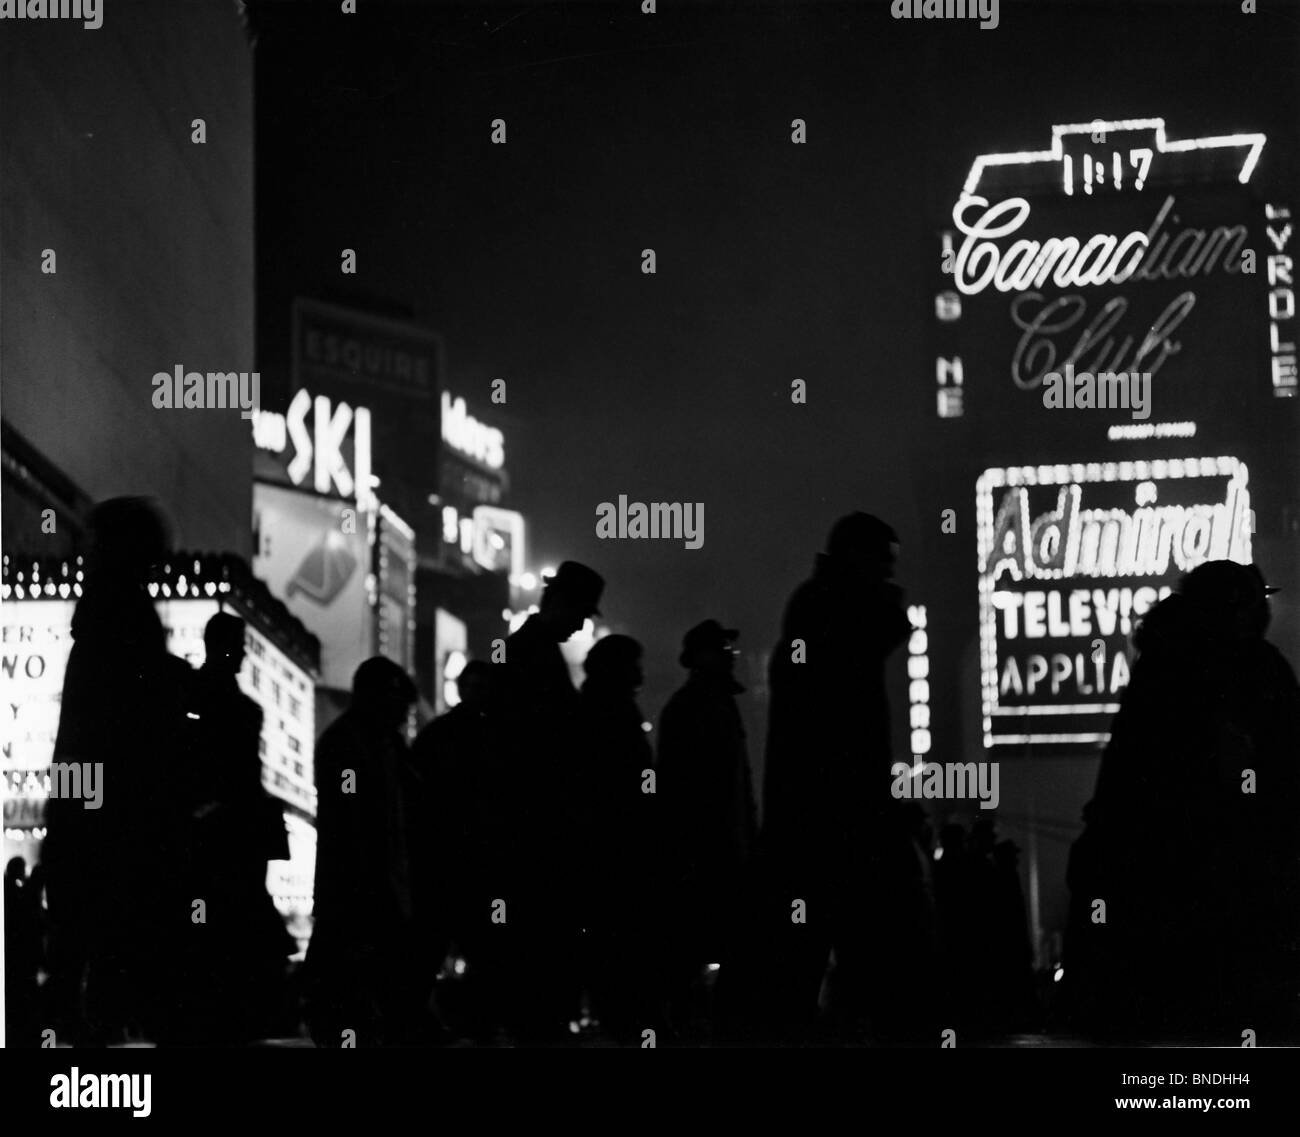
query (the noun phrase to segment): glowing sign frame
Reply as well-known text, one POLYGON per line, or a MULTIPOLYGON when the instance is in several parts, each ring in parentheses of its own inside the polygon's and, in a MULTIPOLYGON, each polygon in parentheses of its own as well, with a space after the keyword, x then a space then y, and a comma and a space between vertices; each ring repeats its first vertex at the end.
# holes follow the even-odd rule
MULTIPOLYGON (((1052 126, 1052 144, 1051 149, 984 154, 976 157, 963 187, 963 195, 974 195, 985 169, 990 166, 1023 165, 1059 162, 1065 159, 1064 140, 1067 135, 1154 130, 1158 153, 1180 153, 1205 149, 1249 148, 1238 174, 1240 184, 1246 184, 1253 173, 1266 140, 1264 133, 1246 133, 1171 141, 1167 138, 1164 118, 1105 120, 1052 126)), ((1064 191, 1072 195, 1072 187, 1064 191)))
MULTIPOLYGON (((993 554, 994 492, 999 489, 1023 486, 1062 486, 1081 483, 1162 481, 1201 477, 1227 477, 1239 485, 1244 499, 1243 509, 1249 511, 1248 471, 1244 462, 1231 456, 1061 464, 986 469, 976 482, 977 537, 980 601, 980 659, 984 748, 1009 745, 1106 743, 1110 733, 1103 731, 1053 733, 993 734, 994 717, 1116 713, 1120 703, 1066 704, 1046 706, 999 707, 996 613, 992 600, 995 583, 986 569, 993 554)), ((1042 574, 1042 580, 1060 576, 1056 572, 1042 574)), ((1245 542, 1245 552, 1250 564, 1250 546, 1245 542)))

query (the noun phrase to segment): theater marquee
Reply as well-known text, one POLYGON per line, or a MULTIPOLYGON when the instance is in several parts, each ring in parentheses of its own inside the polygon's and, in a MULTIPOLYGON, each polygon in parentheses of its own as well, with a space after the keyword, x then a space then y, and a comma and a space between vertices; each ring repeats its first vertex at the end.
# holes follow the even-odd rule
POLYGON ((1075 744, 1090 748, 1104 743, 1130 674, 1129 636, 1142 614, 1173 589, 1181 575, 1208 559, 1251 563, 1251 516, 1247 467, 1232 456, 986 469, 977 483, 983 729, 985 747, 1075 744))

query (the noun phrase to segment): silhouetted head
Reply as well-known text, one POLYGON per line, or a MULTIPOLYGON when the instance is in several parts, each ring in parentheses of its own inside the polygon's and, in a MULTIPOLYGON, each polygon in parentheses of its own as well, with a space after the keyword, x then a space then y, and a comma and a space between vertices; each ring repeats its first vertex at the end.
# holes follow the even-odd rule
POLYGON ((233 676, 238 674, 244 661, 246 628, 244 620, 230 613, 218 612, 208 621, 204 632, 205 654, 205 667, 221 673, 233 676))
POLYGON ((26 879, 26 864, 24 858, 20 856, 14 856, 6 863, 5 878, 8 881, 22 881, 26 879))
POLYGON ((1230 639, 1247 640, 1262 638, 1270 619, 1268 595, 1275 590, 1269 587, 1257 567, 1226 560, 1204 562, 1187 574, 1181 582, 1180 592, 1194 611, 1200 623, 1213 633, 1230 639))
POLYGON ((99 503, 92 508, 87 518, 90 537, 90 571, 95 576, 116 578, 134 583, 143 583, 152 568, 163 560, 171 543, 170 527, 162 511, 152 499, 141 497, 119 497, 99 503))
POLYGON ((840 518, 833 526, 827 540, 826 555, 839 567, 856 576, 862 576, 872 580, 887 580, 892 579, 899 546, 897 534, 889 525, 872 515, 862 512, 856 512, 840 518))
POLYGON ((596 641, 585 658, 583 668, 589 683, 594 683, 607 690, 634 693, 643 683, 642 656, 643 652, 642 645, 632 637, 618 634, 610 634, 596 641))
POLYGON ((471 710, 476 712, 485 710, 490 702, 492 681, 492 666, 483 660, 472 660, 466 664, 455 681, 461 704, 471 710))
POLYGON ((404 724, 418 695, 415 685, 400 666, 386 657, 378 656, 366 660, 357 669, 354 675, 352 690, 352 707, 388 728, 396 729, 404 724))
POLYGON ((694 673, 709 675, 730 675, 734 671, 736 651, 733 645, 739 634, 739 630, 724 628, 717 620, 707 619, 693 627, 685 634, 679 659, 680 664, 694 673))
POLYGON ((559 643, 566 640, 581 628, 587 619, 600 614, 598 605, 604 586, 604 579, 588 566, 572 561, 564 561, 547 583, 538 608, 542 617, 559 643))

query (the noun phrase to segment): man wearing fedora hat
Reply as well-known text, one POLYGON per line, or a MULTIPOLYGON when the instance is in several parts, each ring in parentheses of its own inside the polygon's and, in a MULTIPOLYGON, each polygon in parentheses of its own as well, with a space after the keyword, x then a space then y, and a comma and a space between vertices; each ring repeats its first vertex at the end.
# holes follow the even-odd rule
POLYGON ((599 603, 604 586, 604 579, 587 565, 565 560, 547 582, 538 609, 507 641, 503 676, 507 698, 512 704, 520 700, 531 712, 572 703, 578 696, 559 646, 582 628, 586 619, 600 614, 599 603))
POLYGON ((575 965, 580 928, 572 862, 573 770, 581 744, 581 703, 559 646, 598 613, 605 580, 587 565, 565 560, 547 583, 538 610, 506 641, 504 662, 498 665, 506 765, 511 777, 514 840, 508 859, 505 928, 510 946, 508 1003, 515 1008, 515 1028, 529 1041, 565 1041, 579 991, 575 965))

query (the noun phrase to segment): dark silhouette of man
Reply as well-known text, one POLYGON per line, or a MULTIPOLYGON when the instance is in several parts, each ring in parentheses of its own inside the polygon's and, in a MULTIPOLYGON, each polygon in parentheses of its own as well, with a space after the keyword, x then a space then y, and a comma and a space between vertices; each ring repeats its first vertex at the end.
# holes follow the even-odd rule
POLYGON ((577 944, 580 929, 574 881, 572 817, 575 755, 582 743, 578 696, 559 645, 582 628, 586 620, 597 614, 604 581, 593 569, 576 562, 564 561, 546 585, 538 610, 507 641, 499 675, 502 723, 511 783, 515 791, 512 810, 516 834, 509 896, 493 898, 506 904, 494 907, 495 928, 509 946, 511 1000, 519 1033, 534 1042, 565 1041, 578 999, 577 944))
POLYGON ((179 995, 187 1011, 176 1026, 188 1040, 201 1043, 247 1041, 265 1036, 273 1028, 273 1012, 282 1000, 281 986, 286 960, 297 949, 266 889, 267 861, 289 857, 282 809, 263 787, 260 744, 263 715, 256 703, 239 689, 238 678, 245 656, 246 623, 232 613, 218 612, 205 625, 205 662, 193 679, 187 715, 190 733, 186 794, 192 833, 193 896, 205 900, 206 922, 188 925, 185 958, 188 979, 179 995))
POLYGON ((585 678, 580 694, 582 747, 572 799, 582 810, 573 827, 579 838, 573 859, 578 875, 580 914, 584 930, 584 968, 596 1015, 612 1036, 624 1042, 639 1037, 639 1030, 652 1025, 653 989, 648 980, 648 938, 653 926, 647 910, 651 871, 650 826, 651 796, 642 792, 644 778, 654 764, 644 718, 635 698, 643 681, 642 646, 632 637, 612 633, 596 641, 583 662, 585 678))
POLYGON ((418 781, 418 802, 412 849, 415 906, 424 960, 435 970, 454 946, 467 966, 462 986, 473 992, 466 1013, 468 1034, 482 1039, 503 1021, 500 947, 490 922, 492 900, 505 892, 505 851, 515 840, 507 810, 507 781, 494 713, 493 668, 483 660, 469 661, 455 681, 461 702, 423 727, 412 748, 412 765, 418 781))
POLYGON ((685 635, 678 662, 690 672, 686 683, 672 695, 661 714, 658 739, 657 792, 663 828, 667 946, 668 1002, 673 1021, 686 1030, 702 1010, 697 994, 707 964, 720 964, 722 983, 735 959, 741 909, 758 830, 745 732, 735 696, 746 689, 734 679, 736 631, 709 619, 691 628, 685 635))
POLYGON ((764 790, 764 852, 775 881, 774 940, 783 947, 784 962, 774 995, 778 1017, 794 1031, 812 1023, 830 947, 835 949, 840 1013, 853 1018, 869 1012, 883 1029, 897 1029, 897 1007, 889 1005, 898 952, 885 911, 895 902, 881 866, 904 860, 892 844, 897 827, 889 823, 890 730, 883 664, 910 632, 900 588, 891 581, 899 542, 889 525, 866 513, 852 513, 836 522, 811 577, 791 596, 771 661, 769 719, 764 790), (806 923, 795 921, 802 900, 806 923), (895 952, 893 966, 883 960, 891 949, 895 952))
POLYGON ((140 1036, 155 1040, 165 1033, 179 936, 191 910, 183 889, 185 817, 177 789, 189 665, 167 653, 165 633, 145 585, 153 569, 163 560, 170 541, 168 526, 157 506, 145 498, 116 498, 96 505, 88 518, 91 541, 86 582, 72 620, 73 641, 64 682, 53 762, 101 770, 99 805, 85 798, 51 797, 47 812, 48 834, 42 850, 51 925, 52 983, 56 1035, 86 1046, 140 1036))
POLYGON ((408 847, 407 799, 411 793, 409 759, 403 729, 418 693, 400 666, 384 657, 373 657, 360 664, 354 676, 351 706, 319 737, 315 757, 318 810, 313 933, 306 958, 312 1037, 321 1046, 396 1044, 416 1041, 423 1030, 429 992, 421 987, 427 974, 416 959, 408 847))
POLYGON ((1239 1038, 1242 1028, 1257 1029, 1261 1040, 1295 1040, 1295 992, 1300 981, 1300 858, 1295 821, 1300 805, 1300 689, 1289 663, 1263 638, 1269 620, 1268 589, 1256 567, 1215 560, 1192 569, 1176 592, 1148 611, 1133 640, 1138 654, 1101 766, 1088 830, 1096 861, 1094 888, 1106 904, 1105 933, 1093 936, 1095 1027, 1141 1038, 1239 1038))

